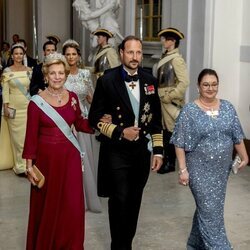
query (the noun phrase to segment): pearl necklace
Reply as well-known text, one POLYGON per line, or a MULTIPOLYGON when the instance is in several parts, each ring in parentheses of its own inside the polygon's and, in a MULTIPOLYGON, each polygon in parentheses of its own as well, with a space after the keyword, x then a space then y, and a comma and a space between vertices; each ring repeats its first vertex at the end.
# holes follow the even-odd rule
POLYGON ((48 89, 50 88, 46 88, 47 93, 54 98, 55 96, 57 98, 57 102, 60 106, 61 105, 63 94, 64 96, 63 91, 62 89, 62 92, 57 94, 53 93, 48 89))
POLYGON ((216 118, 219 114, 219 113, 218 109, 214 109, 213 106, 214 108, 217 104, 218 100, 216 99, 215 98, 216 103, 214 105, 208 106, 203 102, 201 98, 199 98, 199 100, 202 105, 206 110, 207 108, 206 114, 213 118, 216 118))

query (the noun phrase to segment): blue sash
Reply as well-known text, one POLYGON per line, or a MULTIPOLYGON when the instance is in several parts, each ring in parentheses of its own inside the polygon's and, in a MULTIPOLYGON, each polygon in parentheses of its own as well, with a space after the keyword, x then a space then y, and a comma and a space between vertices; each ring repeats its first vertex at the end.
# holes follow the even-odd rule
MULTIPOLYGON (((29 100, 31 99, 31 98, 30 94, 20 81, 16 78, 12 79, 12 80, 16 85, 22 94, 29 100)), ((7 73, 8 72, 13 72, 8 68, 6 68, 7 73)))
POLYGON ((27 99, 30 100, 31 98, 30 94, 22 84, 17 78, 13 79, 12 79, 18 88, 27 99))
MULTIPOLYGON (((139 123, 139 103, 135 97, 131 92, 128 86, 127 87, 127 83, 126 85, 125 83, 127 90, 129 96, 133 111, 135 116, 135 120, 137 121, 137 126, 139 123)), ((148 149, 151 153, 152 151, 152 142, 151 137, 149 134, 146 136, 149 140, 148 145, 148 149)))
POLYGON ((83 157, 85 153, 82 151, 78 142, 71 130, 71 129, 67 123, 59 113, 50 105, 41 97, 39 95, 35 95, 31 97, 31 101, 32 101, 49 117, 54 121, 57 126, 62 132, 71 142, 78 150, 80 153, 81 158, 83 161, 83 157))
POLYGON ((137 122, 137 127, 139 123, 139 103, 137 99, 135 97, 131 92, 129 88, 126 83, 125 83, 127 90, 130 100, 132 107, 135 117, 135 121, 137 122))

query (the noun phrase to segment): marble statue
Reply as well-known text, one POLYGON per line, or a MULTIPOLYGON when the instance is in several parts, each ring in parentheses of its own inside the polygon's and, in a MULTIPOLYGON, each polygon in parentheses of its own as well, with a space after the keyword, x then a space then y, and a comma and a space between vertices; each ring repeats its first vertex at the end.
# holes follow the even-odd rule
MULTIPOLYGON (((89 4, 86 0, 74 0, 73 5, 78 13, 79 18, 83 26, 88 29, 91 33, 99 28, 103 28, 108 30, 114 34, 115 40, 110 42, 115 45, 123 40, 123 36, 120 34, 119 27, 117 20, 117 13, 119 9, 120 5, 120 0, 95 0, 95 5, 95 9, 92 9, 89 4)), ((94 47, 97 45, 92 43, 92 46, 94 47)), ((92 5, 94 1, 91 1, 92 5)), ((91 39, 93 40, 93 36, 91 39)))

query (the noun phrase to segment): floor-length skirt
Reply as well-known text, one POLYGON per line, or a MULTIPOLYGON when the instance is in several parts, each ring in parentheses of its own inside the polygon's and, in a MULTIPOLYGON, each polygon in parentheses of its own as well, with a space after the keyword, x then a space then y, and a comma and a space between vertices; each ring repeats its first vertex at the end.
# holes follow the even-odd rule
POLYGON ((0 141, 0 156, 1 154, 0 161, 0 170, 10 169, 13 168, 14 164, 14 160, 13 155, 10 138, 10 134, 7 120, 9 119, 3 116, 1 118, 0 141))
POLYGON ((84 241, 84 216, 85 212, 84 205, 83 183, 82 178, 81 160, 79 152, 68 139, 63 136, 54 136, 53 129, 50 133, 48 129, 40 138, 36 164, 45 177, 45 184, 41 189, 31 186, 30 209, 27 240, 27 250, 57 250, 61 249, 82 250, 84 241))
POLYGON ((24 173, 26 169, 26 161, 22 157, 25 135, 26 131, 27 115, 27 109, 28 101, 26 97, 21 94, 11 94, 10 97, 10 107, 15 108, 16 110, 16 114, 14 119, 10 119, 8 118, 2 117, 2 122, 0 140, 0 152, 1 156, 0 163, 0 169, 8 169, 13 167, 14 173, 19 174, 24 173))
POLYGON ((77 135, 78 140, 82 149, 85 152, 84 157, 84 169, 83 176, 84 182, 85 204, 85 209, 90 211, 93 212, 97 212, 97 213, 102 211, 102 207, 100 199, 97 194, 97 163, 95 159, 98 159, 99 151, 98 153, 99 148, 98 147, 98 143, 93 135, 88 134, 79 132, 77 135))

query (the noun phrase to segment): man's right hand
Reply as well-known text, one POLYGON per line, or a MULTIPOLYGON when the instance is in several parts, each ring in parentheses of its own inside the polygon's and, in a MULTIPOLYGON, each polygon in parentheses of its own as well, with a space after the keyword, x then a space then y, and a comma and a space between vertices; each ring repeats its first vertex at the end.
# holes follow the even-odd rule
POLYGON ((139 132, 141 128, 135 127, 128 127, 124 129, 123 132, 123 138, 124 138, 130 141, 134 141, 139 139, 139 132))

